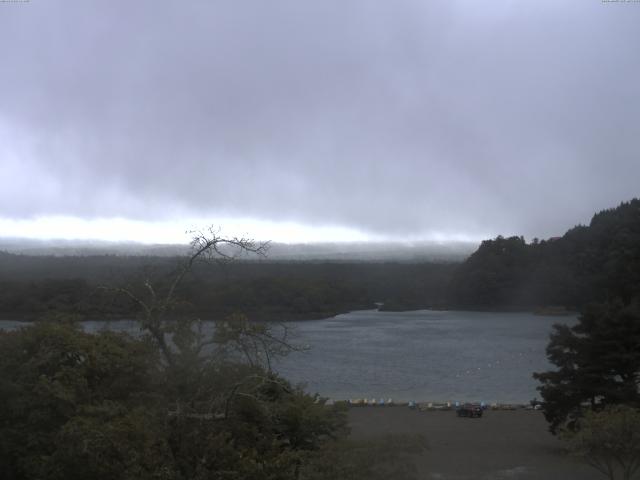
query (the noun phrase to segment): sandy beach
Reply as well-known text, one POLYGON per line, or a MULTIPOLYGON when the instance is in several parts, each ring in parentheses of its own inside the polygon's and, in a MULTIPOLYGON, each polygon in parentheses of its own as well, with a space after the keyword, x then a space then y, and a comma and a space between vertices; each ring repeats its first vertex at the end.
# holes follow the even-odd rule
POLYGON ((483 417, 478 419, 458 418, 454 411, 420 411, 399 407, 355 407, 350 409, 349 416, 353 438, 362 438, 390 433, 395 434, 423 434, 430 446, 427 452, 415 457, 420 479, 429 480, 505 479, 540 480, 594 480, 605 478, 597 471, 566 454, 562 443, 548 432, 547 425, 541 412, 528 410, 502 411, 486 411, 483 417))

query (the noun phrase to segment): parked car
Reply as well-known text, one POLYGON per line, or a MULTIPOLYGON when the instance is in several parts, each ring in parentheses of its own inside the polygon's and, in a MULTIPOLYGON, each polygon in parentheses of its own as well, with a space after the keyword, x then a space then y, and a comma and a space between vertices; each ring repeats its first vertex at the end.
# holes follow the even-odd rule
POLYGON ((458 417, 481 418, 483 413, 483 410, 480 404, 471 403, 467 403, 457 407, 456 412, 458 417))

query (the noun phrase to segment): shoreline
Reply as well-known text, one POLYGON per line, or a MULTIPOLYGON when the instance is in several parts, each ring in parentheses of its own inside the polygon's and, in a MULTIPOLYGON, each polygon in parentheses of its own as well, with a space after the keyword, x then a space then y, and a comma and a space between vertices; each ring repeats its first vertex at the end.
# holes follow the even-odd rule
POLYGON ((408 402, 404 401, 388 403, 386 400, 382 403, 378 402, 374 403, 371 400, 363 399, 338 400, 328 399, 327 404, 341 404, 346 405, 351 409, 379 409, 406 408, 410 410, 425 411, 455 411, 458 406, 470 403, 480 405, 484 411, 538 411, 541 409, 535 407, 530 403, 508 402, 493 402, 489 404, 482 402, 466 402, 458 401, 434 402, 428 401, 408 402))
MULTIPOLYGON (((579 315, 578 311, 569 310, 552 307, 487 308, 453 307, 447 308, 443 306, 414 308, 385 309, 383 304, 379 306, 356 306, 352 305, 348 308, 325 311, 301 313, 289 312, 253 312, 249 311, 244 313, 249 319, 261 317, 255 322, 299 322, 327 320, 340 315, 361 312, 400 313, 428 311, 433 312, 465 312, 494 313, 498 314, 509 313, 531 314, 543 317, 566 317, 579 315)), ((34 312, 30 313, 20 312, 0 312, 0 321, 36 322, 48 312, 34 312)), ((110 314, 85 316, 81 321, 124 321, 135 320, 135 314, 124 316, 110 314)), ((190 316, 210 319, 203 321, 213 321, 223 319, 234 312, 218 312, 199 312, 190 316)))

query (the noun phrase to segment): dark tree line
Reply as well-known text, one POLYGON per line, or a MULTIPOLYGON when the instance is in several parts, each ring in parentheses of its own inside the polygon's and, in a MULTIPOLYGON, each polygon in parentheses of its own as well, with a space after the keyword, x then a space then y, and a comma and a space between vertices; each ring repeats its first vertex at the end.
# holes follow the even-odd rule
POLYGON ((467 308, 522 308, 533 309, 540 306, 559 305, 578 310, 591 302, 602 302, 616 297, 627 303, 640 293, 640 200, 634 199, 615 208, 596 213, 588 226, 578 226, 568 231, 563 237, 528 243, 521 237, 499 238, 484 241, 476 252, 457 269, 450 286, 448 303, 467 308))
MULTIPOLYGON (((490 309, 534 309, 547 306, 561 306, 578 310, 589 303, 618 298, 627 303, 640 292, 640 200, 635 199, 594 215, 589 225, 575 227, 559 238, 526 243, 522 237, 498 238, 486 241, 462 264, 440 263, 287 262, 241 261, 219 268, 203 265, 194 268, 193 276, 181 287, 183 296, 189 298, 193 310, 212 317, 225 315, 232 311, 246 311, 256 318, 311 318, 327 316, 357 308, 371 308, 375 302, 384 302, 386 309, 447 308, 490 309)), ((0 315, 40 316, 48 311, 62 308, 87 316, 102 317, 131 315, 131 305, 106 299, 94 290, 101 284, 119 285, 136 284, 144 276, 169 277, 175 265, 175 259, 163 257, 130 257, 108 256, 71 257, 34 257, 0 253, 0 315)))
MULTIPOLYGON (((177 294, 187 301, 182 307, 205 318, 223 318, 230 313, 241 312, 256 320, 321 318, 356 309, 374 308, 374 302, 384 302, 388 308, 401 309, 445 306, 446 286, 455 266, 450 264, 362 263, 320 263, 272 262, 264 261, 236 262, 219 267, 208 265, 195 265, 191 276, 180 285, 177 294)), ((127 298, 115 298, 96 288, 100 285, 122 286, 139 285, 147 275, 169 282, 176 260, 157 257, 33 257, 0 253, 0 315, 9 318, 41 318, 52 312, 62 311, 88 318, 130 318, 135 312, 135 305, 127 298)))

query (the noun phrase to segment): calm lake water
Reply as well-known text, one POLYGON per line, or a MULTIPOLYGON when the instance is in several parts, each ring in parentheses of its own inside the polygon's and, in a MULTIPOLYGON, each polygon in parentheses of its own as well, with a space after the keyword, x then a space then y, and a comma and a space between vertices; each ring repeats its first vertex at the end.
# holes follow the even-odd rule
MULTIPOLYGON (((364 398, 392 398, 398 401, 474 401, 514 403, 524 403, 539 395, 536 390, 537 383, 532 379, 532 373, 550 368, 545 356, 545 349, 553 323, 575 323, 575 317, 538 316, 528 313, 506 313, 442 311, 381 312, 370 310, 353 312, 322 320, 290 322, 289 326, 294 327, 293 343, 310 347, 306 351, 293 353, 276 363, 275 369, 294 383, 305 383, 307 390, 335 399, 364 398)), ((106 328, 121 331, 138 332, 138 325, 132 321, 86 322, 85 329, 95 331, 106 328)), ((0 321, 0 328, 15 328, 18 322, 0 321)))

